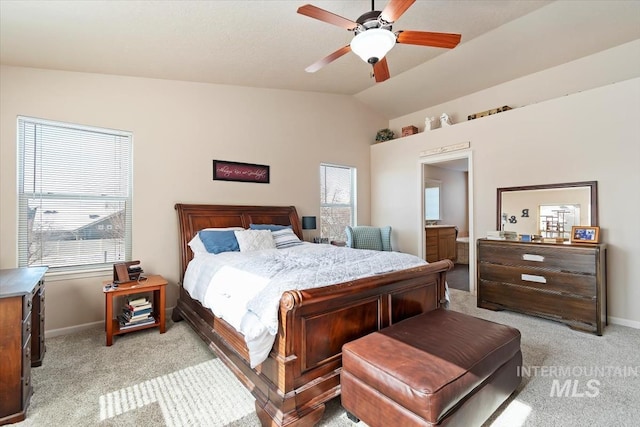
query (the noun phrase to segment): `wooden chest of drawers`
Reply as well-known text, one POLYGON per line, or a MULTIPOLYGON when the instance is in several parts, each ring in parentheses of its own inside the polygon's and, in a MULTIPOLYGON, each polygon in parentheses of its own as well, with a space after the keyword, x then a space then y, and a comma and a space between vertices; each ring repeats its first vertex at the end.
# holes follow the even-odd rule
POLYGON ((48 268, 45 267, 0 270, 0 352, 2 359, 0 366, 0 425, 17 422, 25 419, 28 405, 33 389, 31 382, 31 366, 41 366, 45 351, 44 340, 44 275, 48 268))
POLYGON ((507 309, 563 322, 575 329, 587 331, 601 335, 606 321, 606 277, 605 266, 606 246, 602 244, 554 244, 532 243, 479 239, 477 246, 477 277, 478 281, 477 306, 494 310, 507 309))

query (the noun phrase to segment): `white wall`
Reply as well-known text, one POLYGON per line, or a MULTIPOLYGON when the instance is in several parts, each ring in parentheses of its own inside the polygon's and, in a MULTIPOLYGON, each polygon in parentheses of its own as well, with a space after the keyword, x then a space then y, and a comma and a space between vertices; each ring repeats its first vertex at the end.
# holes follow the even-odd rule
MULTIPOLYGON (((599 223, 603 239, 608 245, 608 280, 609 316, 615 322, 640 327, 640 249, 640 230, 637 214, 640 209, 640 143, 640 77, 526 106, 502 113, 371 146, 372 222, 392 224, 399 240, 400 250, 418 253, 420 243, 420 169, 419 160, 421 151, 469 141, 473 153, 474 219, 471 225, 477 239, 496 226, 496 188, 514 186, 598 180, 599 223)), ((523 85, 532 84, 526 78, 519 81, 523 85)), ((457 104, 464 105, 464 99, 459 99, 457 104)))
MULTIPOLYGON (((386 126, 388 122, 349 96, 249 88, 1 66, 0 74, 0 268, 16 268, 16 116, 21 115, 131 131, 134 135, 133 257, 140 260, 147 273, 163 274, 169 281, 168 306, 175 303, 179 273, 177 216, 174 210, 174 203, 250 204, 263 205, 296 205, 299 215, 319 215, 319 163, 324 162, 354 166, 358 169, 358 222, 367 224, 370 220, 369 149, 377 130, 386 126), (271 184, 258 184, 212 181, 212 159, 236 161, 270 165, 271 184)), ((87 277, 47 276, 46 330, 51 331, 101 321, 105 315, 101 281, 110 277, 103 272, 87 277)))
MULTIPOLYGON (((409 114, 392 119, 388 126, 400 136, 402 127, 415 124, 422 132, 426 117, 435 117, 437 126, 439 116, 446 112, 456 124, 467 120, 468 115, 507 105, 513 108, 518 108, 551 99, 599 87, 640 76, 640 39, 639 39, 571 62, 501 84, 490 88, 409 114)), ((447 86, 447 81, 438 81, 438 85, 447 86)), ((509 59, 505 59, 504 66, 510 67, 509 59)), ((602 118, 593 116, 592 120, 605 120, 602 118)), ((610 113, 615 115, 616 108, 610 113)))

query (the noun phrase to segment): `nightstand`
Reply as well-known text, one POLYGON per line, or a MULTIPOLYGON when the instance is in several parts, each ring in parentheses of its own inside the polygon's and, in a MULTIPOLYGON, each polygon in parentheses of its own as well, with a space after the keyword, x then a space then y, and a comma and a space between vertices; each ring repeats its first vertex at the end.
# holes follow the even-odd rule
POLYGON ((104 289, 105 285, 110 285, 113 281, 107 281, 103 282, 103 291, 105 295, 105 315, 106 345, 111 346, 113 342, 113 336, 135 331, 156 327, 159 327, 161 333, 166 332, 165 317, 165 289, 167 282, 161 275, 148 275, 146 280, 133 281, 119 284, 117 288, 104 289), (153 316, 156 322, 122 330, 117 318, 114 317, 113 308, 114 297, 131 295, 146 292, 153 292, 153 316))

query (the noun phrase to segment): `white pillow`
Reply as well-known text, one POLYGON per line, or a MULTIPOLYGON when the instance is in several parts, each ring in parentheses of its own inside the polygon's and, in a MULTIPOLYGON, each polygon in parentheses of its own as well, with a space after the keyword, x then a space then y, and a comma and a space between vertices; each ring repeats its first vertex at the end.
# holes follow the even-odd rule
POLYGON ((276 246, 270 230, 243 230, 234 232, 240 248, 240 252, 247 252, 268 249, 275 249, 276 246))
MULTIPOLYGON (((191 240, 188 244, 194 255, 201 254, 209 254, 200 238, 198 233, 191 239, 191 240)), ((227 227, 225 228, 207 228, 198 231, 208 230, 221 231, 232 230, 236 231, 245 229, 241 227, 227 227)))
POLYGON ((271 231, 275 244, 278 249, 286 248, 302 244, 303 243, 293 231, 293 230, 289 228, 284 229, 275 231, 271 231))

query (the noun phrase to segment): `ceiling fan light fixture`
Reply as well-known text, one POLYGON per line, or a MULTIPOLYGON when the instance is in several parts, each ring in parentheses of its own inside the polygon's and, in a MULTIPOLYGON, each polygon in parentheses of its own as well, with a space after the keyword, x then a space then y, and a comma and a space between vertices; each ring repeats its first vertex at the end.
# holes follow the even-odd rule
POLYGON ((370 64, 374 64, 380 60, 392 49, 396 42, 396 35, 387 29, 377 28, 373 28, 368 30, 358 33, 353 39, 350 45, 352 51, 358 55, 361 59, 370 64))

